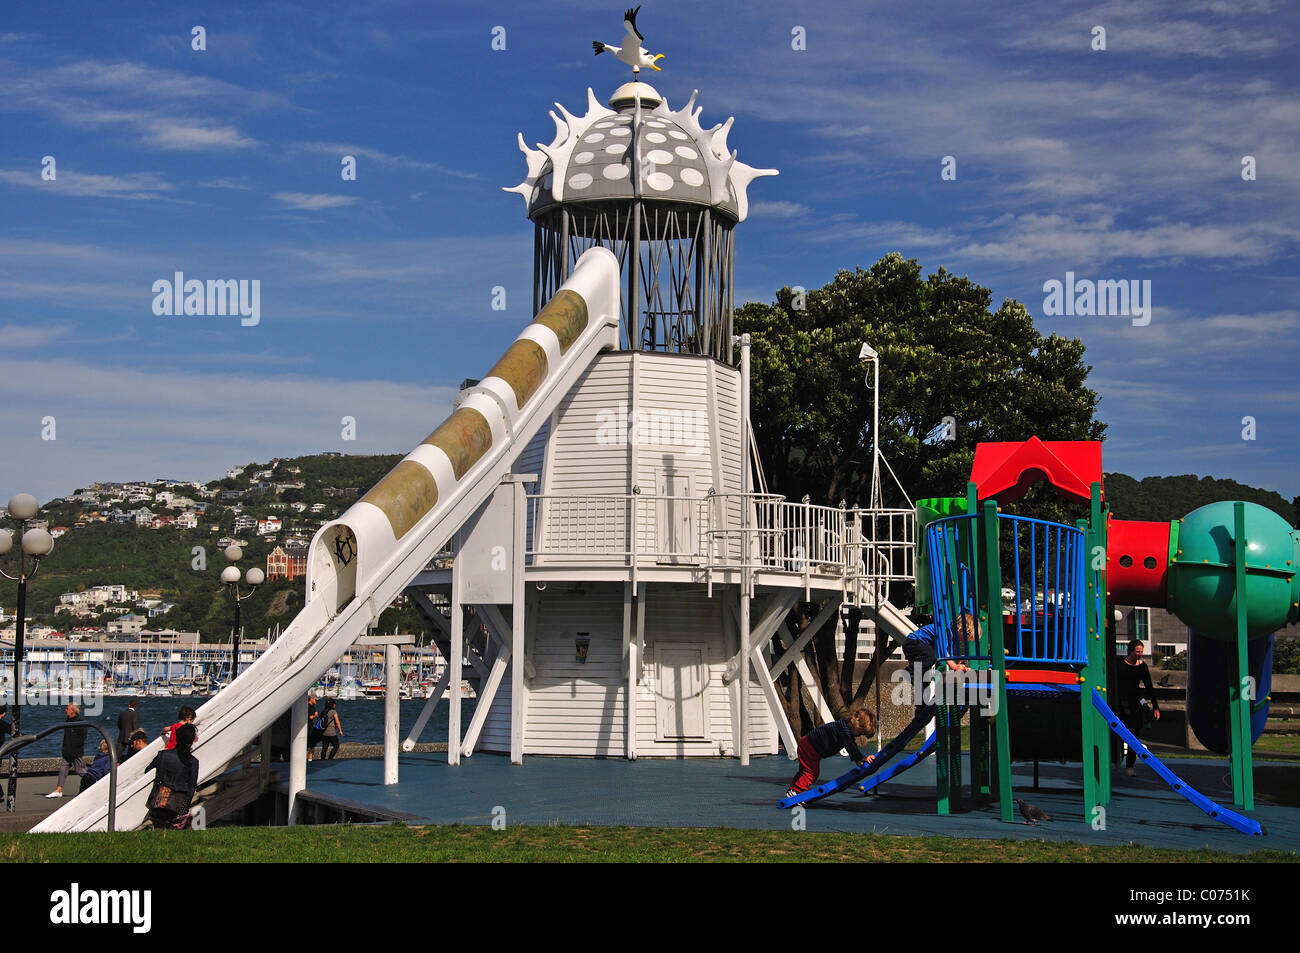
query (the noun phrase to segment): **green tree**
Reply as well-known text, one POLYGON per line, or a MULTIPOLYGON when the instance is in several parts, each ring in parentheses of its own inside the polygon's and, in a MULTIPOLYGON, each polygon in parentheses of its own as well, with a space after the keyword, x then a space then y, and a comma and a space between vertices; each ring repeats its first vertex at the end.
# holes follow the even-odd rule
MULTIPOLYGON (((1084 363, 1084 346, 1078 339, 1041 335, 1025 307, 1011 298, 993 310, 990 290, 941 269, 924 278, 919 263, 892 252, 867 270, 840 271, 827 286, 798 296, 789 288, 781 289, 774 304, 748 303, 736 312, 736 331, 751 334, 751 417, 770 490, 796 500, 807 494, 816 503, 867 505, 870 499, 872 394, 858 357, 863 341, 880 354, 880 449, 912 499, 962 494, 978 442, 986 441, 1102 439, 1106 426, 1096 419, 1098 395, 1085 384, 1091 368, 1084 363)), ((813 675, 837 717, 866 704, 873 667, 838 661, 834 648, 837 619, 830 619, 807 648, 813 675)), ((797 676, 790 675, 785 686, 788 711, 795 726, 808 723, 797 676)), ((886 474, 881 490, 885 505, 907 505, 886 474)), ((856 646, 856 614, 852 614, 846 638, 848 659, 856 646)), ((812 613, 807 606, 787 625, 796 632, 812 613)))
MULTIPOLYGON (((802 311, 791 288, 781 289, 774 304, 748 303, 736 312, 736 329, 753 335, 751 407, 755 435, 772 491, 834 506, 840 499, 867 504, 870 486, 872 395, 858 357, 863 341, 881 354, 881 449, 912 498, 962 493, 978 441, 1023 440, 1035 435, 1044 440, 1102 439, 1106 426, 1095 419, 1098 396, 1084 384, 1091 368, 1083 362, 1084 345, 1077 339, 1041 335, 1025 307, 1011 298, 992 311, 990 290, 941 269, 923 279, 919 263, 892 252, 865 271, 840 271, 828 286, 807 292, 802 311)), ((886 504, 903 505, 900 494, 886 490, 886 504)))

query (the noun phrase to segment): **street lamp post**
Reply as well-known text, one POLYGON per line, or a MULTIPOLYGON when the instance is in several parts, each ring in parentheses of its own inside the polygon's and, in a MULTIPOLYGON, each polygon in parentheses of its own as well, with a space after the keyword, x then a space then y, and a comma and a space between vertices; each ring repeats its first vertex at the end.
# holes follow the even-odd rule
MULTIPOLYGON (((221 572, 221 582, 228 587, 233 597, 235 610, 231 668, 231 681, 238 677, 239 656, 241 631, 240 608, 242 602, 251 596, 256 589, 264 582, 265 574, 259 567, 249 568, 244 576, 245 583, 251 588, 242 597, 239 592, 241 577, 239 569, 233 565, 229 565, 221 572)), ((225 550, 225 558, 233 564, 243 557, 242 549, 237 545, 232 545, 225 550)))
MULTIPOLYGON (((39 508, 37 500, 32 495, 23 493, 15 496, 8 502, 7 515, 19 522, 21 535, 18 577, 0 570, 0 575, 18 582, 16 629, 12 678, 14 687, 13 733, 15 737, 21 734, 21 710, 24 687, 23 671, 27 580, 38 571, 41 560, 53 550, 53 539, 46 530, 38 528, 27 529, 28 523, 37 517, 39 508), (26 560, 29 555, 35 563, 29 575, 26 569, 26 560)), ((18 774, 18 757, 16 749, 11 759, 6 798, 6 812, 15 812, 18 774)), ((12 547, 13 537, 11 530, 2 530, 0 534, 0 555, 6 555, 12 547)))
POLYGON ((862 364, 872 366, 875 371, 872 375, 873 395, 872 454, 872 477, 869 508, 876 509, 882 506, 881 497, 879 463, 879 390, 880 368, 878 352, 864 341, 861 348, 859 359, 862 364))

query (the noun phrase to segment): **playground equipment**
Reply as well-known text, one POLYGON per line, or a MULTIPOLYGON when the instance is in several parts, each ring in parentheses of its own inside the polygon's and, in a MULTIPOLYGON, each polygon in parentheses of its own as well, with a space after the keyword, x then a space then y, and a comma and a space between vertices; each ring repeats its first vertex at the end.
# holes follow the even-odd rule
POLYGON ((997 799, 1002 821, 1013 822, 1012 760, 1082 760, 1086 823, 1091 823, 1111 798, 1109 731, 1119 736, 1170 788, 1213 818, 1247 834, 1263 834, 1262 825, 1203 796, 1166 767, 1138 740, 1107 703, 1108 661, 1115 656, 1114 633, 1107 633, 1108 605, 1118 602, 1169 608, 1191 631, 1187 718, 1210 750, 1228 754, 1236 808, 1254 808, 1251 748, 1267 718, 1273 633, 1300 615, 1300 534, 1268 509, 1246 502, 1216 502, 1170 523, 1115 520, 1103 497, 1099 442, 1045 442, 1032 438, 1024 443, 979 444, 965 497, 918 500, 917 606, 932 613, 938 628, 935 731, 918 751, 886 769, 884 762, 854 769, 831 782, 781 802, 783 808, 809 802, 856 784, 865 794, 935 752, 938 813, 949 814, 960 796, 962 774, 961 719, 969 711, 972 794, 997 799), (997 503, 1017 500, 1043 478, 1066 499, 1089 507, 1074 526, 1003 513, 997 503), (954 639, 957 618, 965 613, 977 619, 977 635, 967 643, 954 639), (943 662, 965 662, 972 674, 956 676, 943 662))
MULTIPOLYGON (((922 501, 925 536, 929 594, 940 633, 938 655, 989 673, 998 702, 988 715, 971 708, 970 749, 973 794, 996 797, 1003 821, 1013 821, 1010 768, 1013 758, 1063 757, 1074 745, 1083 764, 1084 820, 1091 823, 1111 796, 1108 731, 1116 731, 1171 788, 1213 817, 1248 833, 1261 833, 1260 825, 1218 806, 1182 782, 1137 741, 1107 705, 1107 661, 1114 657, 1113 638, 1106 634, 1109 601, 1167 607, 1202 637, 1223 643, 1224 652, 1201 660, 1201 677, 1189 689, 1189 708, 1217 689, 1228 723, 1223 749, 1228 753, 1236 808, 1254 809, 1250 724, 1261 715, 1262 655, 1250 665, 1250 644, 1295 621, 1300 607, 1300 535, 1268 509, 1245 502, 1214 503, 1171 523, 1113 520, 1102 494, 1100 443, 1045 443, 1034 438, 1026 442, 978 445, 965 500, 922 501), (998 503, 1017 500, 1038 479, 1046 479, 1065 499, 1088 505, 1087 517, 1070 526, 1001 513, 998 503), (972 644, 958 644, 951 637, 954 620, 963 612, 975 615, 980 632, 972 644)), ((960 735, 961 705, 937 706, 938 813, 947 814, 959 795, 962 769, 960 735)))
MULTIPOLYGON (((519 447, 527 444, 599 353, 617 346, 621 278, 616 258, 605 248, 587 250, 555 295, 518 337, 484 379, 462 394, 457 410, 340 518, 320 528, 313 542, 308 570, 306 605, 271 648, 198 711, 202 732, 195 749, 205 781, 219 773, 282 713, 307 696, 308 690, 340 657, 467 520, 494 494, 513 464, 519 447)), ((119 827, 129 829, 142 823, 153 775, 146 768, 163 743, 157 741, 123 765, 118 775, 117 816, 119 827)), ((33 828, 37 832, 93 830, 106 825, 109 805, 89 789, 33 828)))

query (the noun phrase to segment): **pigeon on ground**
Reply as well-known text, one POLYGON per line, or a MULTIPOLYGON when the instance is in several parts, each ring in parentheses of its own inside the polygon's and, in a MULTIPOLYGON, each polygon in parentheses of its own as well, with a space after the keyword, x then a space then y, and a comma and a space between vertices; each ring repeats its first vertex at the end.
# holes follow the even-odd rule
POLYGON ((1050 816, 1040 808, 1020 798, 1016 798, 1015 801, 1018 806, 1020 814, 1025 818, 1025 823, 1035 825, 1041 820, 1051 820, 1050 816))

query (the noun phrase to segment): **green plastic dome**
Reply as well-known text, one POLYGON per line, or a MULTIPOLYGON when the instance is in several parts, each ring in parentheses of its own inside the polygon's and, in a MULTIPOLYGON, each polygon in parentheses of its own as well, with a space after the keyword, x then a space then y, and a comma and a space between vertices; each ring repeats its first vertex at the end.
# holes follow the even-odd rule
MULTIPOLYGON (((1237 592, 1235 574, 1234 501, 1224 501, 1202 506, 1174 524, 1177 535, 1172 535, 1167 607, 1189 627, 1211 638, 1228 641, 1236 639, 1237 592)), ((1300 558, 1300 537, 1282 517, 1261 505, 1245 502, 1244 507, 1246 547, 1246 621, 1248 638, 1264 636, 1296 621, 1300 599, 1300 576, 1296 575, 1300 558)))

